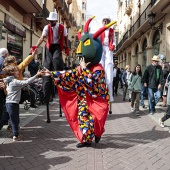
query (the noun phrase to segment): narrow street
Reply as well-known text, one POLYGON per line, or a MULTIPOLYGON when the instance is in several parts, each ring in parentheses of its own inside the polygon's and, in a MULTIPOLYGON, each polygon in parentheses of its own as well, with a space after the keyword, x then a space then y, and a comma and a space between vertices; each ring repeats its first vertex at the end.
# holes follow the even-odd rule
MULTIPOLYGON (((23 137, 23 141, 17 142, 12 142, 11 136, 11 132, 6 132, 5 127, 0 132, 1 143, 0 146, 0 170, 12 170, 16 169, 23 170, 118 170, 120 169, 131 170, 135 169, 140 170, 158 170, 156 169, 166 170, 170 170, 170 164, 169 160, 170 154, 170 146, 169 142, 170 138, 170 134, 168 130, 160 127, 156 121, 156 115, 152 116, 148 115, 147 109, 142 111, 140 116, 135 116, 130 110, 130 102, 122 102, 122 96, 119 94, 115 99, 115 101, 112 105, 112 115, 108 115, 104 133, 99 144, 93 143, 92 147, 87 147, 79 149, 75 147, 78 142, 70 129, 64 116, 63 117, 59 117, 58 101, 53 102, 50 107, 51 123, 46 123, 46 113, 45 108, 43 105, 38 109, 28 112, 21 108, 21 133, 23 137)), ((159 108, 157 107, 158 114, 163 114, 159 108)))

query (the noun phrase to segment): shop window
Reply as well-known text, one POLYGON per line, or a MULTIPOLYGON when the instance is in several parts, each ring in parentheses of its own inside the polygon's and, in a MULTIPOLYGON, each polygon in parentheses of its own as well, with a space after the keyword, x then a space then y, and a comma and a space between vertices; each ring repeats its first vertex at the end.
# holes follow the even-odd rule
POLYGON ((7 48, 9 52, 9 54, 15 56, 17 61, 22 61, 23 59, 23 37, 20 36, 12 32, 8 31, 7 40, 7 48))

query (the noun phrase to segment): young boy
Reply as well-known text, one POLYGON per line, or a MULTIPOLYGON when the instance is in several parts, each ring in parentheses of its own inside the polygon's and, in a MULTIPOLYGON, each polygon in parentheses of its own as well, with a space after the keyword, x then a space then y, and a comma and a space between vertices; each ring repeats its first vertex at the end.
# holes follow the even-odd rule
POLYGON ((11 66, 13 65, 5 67, 5 70, 7 77, 3 79, 5 84, 6 84, 7 95, 6 98, 6 108, 10 118, 12 125, 13 141, 17 141, 22 140, 22 136, 20 135, 19 134, 19 129, 18 131, 19 123, 19 105, 21 94, 21 88, 22 88, 33 82, 38 76, 42 75, 42 72, 40 71, 38 71, 36 75, 26 80, 17 80, 19 76, 19 71, 17 67, 18 66, 11 66))

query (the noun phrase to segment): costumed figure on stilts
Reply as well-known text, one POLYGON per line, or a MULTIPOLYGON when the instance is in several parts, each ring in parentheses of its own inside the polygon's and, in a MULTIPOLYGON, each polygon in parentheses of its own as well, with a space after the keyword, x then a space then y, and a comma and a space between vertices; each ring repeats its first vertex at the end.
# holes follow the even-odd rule
POLYGON ((98 36, 105 30, 115 23, 115 21, 105 26, 92 35, 93 34, 89 34, 88 28, 91 21, 94 17, 91 17, 86 23, 84 29, 84 35, 81 37, 79 33, 78 37, 82 39, 80 39, 77 50, 77 55, 80 61, 80 65, 74 69, 65 71, 59 71, 51 72, 46 69, 46 76, 52 75, 55 80, 55 83, 57 87, 60 101, 63 111, 70 126, 75 135, 80 142, 80 143, 76 145, 78 148, 87 146, 91 146, 93 138, 95 138, 95 142, 98 143, 104 131, 104 127, 106 119, 108 114, 109 108, 109 98, 108 89, 105 80, 105 72, 101 64, 99 63, 101 59, 103 50, 101 42, 98 36))
MULTIPOLYGON (((38 41, 35 47, 38 48, 46 38, 48 38, 47 39, 45 47, 45 54, 43 66, 49 70, 52 71, 54 70, 57 71, 61 70, 60 71, 64 69, 64 63, 62 57, 62 52, 64 49, 65 47, 65 53, 68 53, 69 49, 68 48, 68 42, 67 31, 64 25, 58 23, 58 17, 56 12, 50 12, 49 16, 47 19, 49 22, 49 24, 45 26, 43 30, 42 35, 38 41)), ((51 77, 43 77, 43 87, 44 97, 43 101, 46 105, 47 107, 47 123, 50 123, 49 107, 49 103, 52 98, 54 90, 54 85, 53 85, 51 77)))
MULTIPOLYGON (((111 102, 115 101, 114 100, 113 95, 113 51, 115 48, 114 31, 114 29, 112 28, 107 28, 101 35, 100 33, 100 38, 102 43, 103 49, 102 57, 100 62, 102 65, 105 71, 106 81, 106 83, 108 87, 110 98, 110 109, 109 113, 111 114, 112 113, 111 108, 111 102)), ((111 21, 110 17, 106 15, 107 16, 104 16, 102 21, 103 25, 104 26, 110 23, 111 21)))

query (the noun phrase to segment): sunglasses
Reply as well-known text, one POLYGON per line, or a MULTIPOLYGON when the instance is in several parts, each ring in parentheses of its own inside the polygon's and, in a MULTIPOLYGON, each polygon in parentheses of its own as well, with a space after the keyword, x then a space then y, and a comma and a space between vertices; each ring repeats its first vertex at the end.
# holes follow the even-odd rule
POLYGON ((50 23, 54 23, 56 21, 49 21, 50 23))

